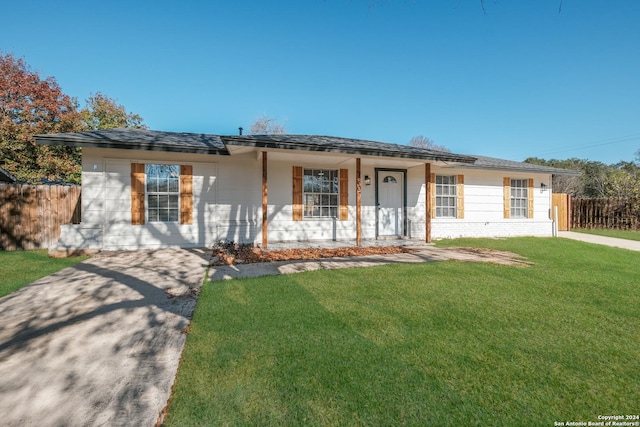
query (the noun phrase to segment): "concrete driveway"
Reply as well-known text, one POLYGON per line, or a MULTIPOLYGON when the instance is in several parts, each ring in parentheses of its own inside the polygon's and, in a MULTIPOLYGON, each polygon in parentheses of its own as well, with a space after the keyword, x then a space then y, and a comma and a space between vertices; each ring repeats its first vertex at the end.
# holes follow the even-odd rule
POLYGON ((93 425, 116 426, 153 426, 168 399, 186 337, 183 332, 195 307, 196 295, 203 281, 209 259, 208 250, 174 250, 102 253, 89 260, 39 280, 17 292, 0 299, 0 424, 12 426, 78 426, 93 425))

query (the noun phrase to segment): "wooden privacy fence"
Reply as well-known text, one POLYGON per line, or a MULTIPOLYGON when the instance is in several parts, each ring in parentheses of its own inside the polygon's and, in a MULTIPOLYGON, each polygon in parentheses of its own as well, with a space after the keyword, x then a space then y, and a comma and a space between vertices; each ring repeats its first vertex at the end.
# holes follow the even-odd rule
POLYGON ((54 245, 60 236, 60 225, 72 223, 76 224, 80 223, 80 201, 81 187, 73 185, 40 185, 0 184, 0 250, 9 250, 44 248, 54 245))
POLYGON ((629 230, 640 230, 640 198, 600 198, 596 199, 572 199, 572 227, 577 228, 599 228, 629 230))
POLYGON ((554 193, 552 196, 552 211, 551 215, 554 220, 557 221, 557 231, 569 231, 571 228, 571 197, 569 194, 559 193, 554 193), (556 216, 556 211, 557 213, 557 219, 556 216))

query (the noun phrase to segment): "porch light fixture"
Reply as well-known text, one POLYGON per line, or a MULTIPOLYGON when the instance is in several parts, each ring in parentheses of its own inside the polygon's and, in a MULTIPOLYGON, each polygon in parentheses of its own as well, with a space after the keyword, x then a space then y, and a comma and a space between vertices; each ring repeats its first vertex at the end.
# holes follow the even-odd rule
POLYGON ((371 180, 369 176, 367 175, 365 175, 364 180, 365 185, 371 185, 371 180))
POLYGON ((544 193, 547 189, 547 185, 545 183, 541 183, 540 185, 540 189, 541 193, 544 193))

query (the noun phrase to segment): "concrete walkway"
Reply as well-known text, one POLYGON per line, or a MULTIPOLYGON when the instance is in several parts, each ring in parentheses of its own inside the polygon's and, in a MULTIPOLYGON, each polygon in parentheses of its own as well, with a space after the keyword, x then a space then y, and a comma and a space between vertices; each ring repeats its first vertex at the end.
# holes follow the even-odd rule
POLYGON ((485 249, 469 248, 438 248, 426 245, 417 245, 410 248, 415 252, 385 255, 373 255, 356 257, 330 258, 317 260, 285 261, 225 266, 211 266, 209 273, 209 281, 243 278, 250 278, 271 275, 288 274, 306 271, 361 267, 368 267, 387 264, 402 263, 416 263, 451 260, 470 262, 487 262, 505 265, 525 266, 530 264, 516 254, 485 249))
POLYGON ((0 425, 11 426, 153 426, 168 399, 186 337, 183 331, 188 324, 210 257, 209 250, 160 250, 150 251, 101 253, 87 261, 41 279, 0 300, 0 425))
POLYGON ((640 251, 640 241, 636 241, 602 236, 590 234, 565 231, 559 231, 558 237, 581 241, 591 243, 626 249, 634 251, 640 251))

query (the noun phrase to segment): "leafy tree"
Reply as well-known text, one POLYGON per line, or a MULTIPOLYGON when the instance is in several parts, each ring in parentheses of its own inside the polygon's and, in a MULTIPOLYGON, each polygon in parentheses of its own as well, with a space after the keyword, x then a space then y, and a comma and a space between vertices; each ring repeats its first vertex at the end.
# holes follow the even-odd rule
POLYGON ((524 162, 535 164, 575 170, 582 172, 581 176, 572 177, 558 176, 553 176, 553 192, 568 193, 575 197, 599 198, 608 197, 622 198, 627 197, 640 197, 640 165, 634 162, 621 161, 615 164, 607 165, 601 162, 584 160, 573 158, 565 160, 529 158, 524 162))
POLYGON ((86 101, 86 105, 80 112, 82 118, 83 126, 86 130, 113 129, 114 128, 126 128, 147 129, 147 126, 143 124, 143 118, 137 114, 128 113, 123 105, 117 105, 117 101, 99 92, 94 95, 89 97, 86 101))
POLYGON ((121 127, 146 128, 139 115, 128 112, 114 100, 99 92, 87 99, 85 108, 79 111, 77 100, 64 94, 56 81, 53 77, 42 78, 35 72, 30 69, 23 59, 17 59, 13 55, 0 53, 0 166, 7 170, 20 181, 31 183, 38 183, 43 179, 66 182, 79 183, 81 177, 80 148, 50 145, 40 146, 35 143, 34 134, 73 132, 121 127))
POLYGON ((636 197, 640 196, 640 167, 633 162, 628 162, 623 161, 611 166, 606 179, 606 196, 611 197, 623 198, 626 197, 636 197))
MULTIPOLYGON (((582 197, 584 194, 584 181, 582 176, 562 176, 554 175, 552 179, 552 190, 556 193, 564 193, 572 195, 574 197, 582 197)), ((584 165, 586 161, 574 158, 565 160, 560 160, 554 159, 548 160, 532 157, 534 158, 528 158, 523 162, 527 163, 560 168, 579 171, 583 171, 584 165)))
POLYGON ((411 138, 409 142, 410 146, 429 149, 433 150, 446 152, 450 152, 450 150, 444 146, 438 145, 431 139, 422 135, 418 135, 411 138))
POLYGON ((36 182, 43 178, 73 182, 80 182, 80 159, 79 150, 71 147, 59 146, 37 146, 33 137, 35 134, 79 131, 83 128, 77 108, 76 100, 63 93, 61 89, 53 77, 42 78, 28 67, 24 60, 15 58, 12 54, 0 54, 0 165, 14 175, 19 181, 36 182))
POLYGON ((286 130, 284 125, 277 122, 276 119, 267 116, 263 114, 258 117, 251 126, 250 131, 251 135, 260 135, 281 134, 285 134, 286 130))

